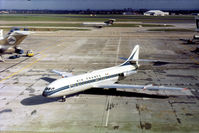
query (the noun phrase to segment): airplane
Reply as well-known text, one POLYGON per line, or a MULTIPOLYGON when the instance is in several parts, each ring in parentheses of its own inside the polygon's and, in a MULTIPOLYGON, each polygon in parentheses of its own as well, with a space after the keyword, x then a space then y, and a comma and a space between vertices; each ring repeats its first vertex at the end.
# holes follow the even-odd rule
POLYGON ((105 26, 111 25, 117 20, 113 19, 109 19, 109 20, 102 23, 103 22, 99 23, 100 22, 96 23, 98 22, 87 22, 81 23, 85 26, 94 27, 101 28, 105 26))
POLYGON ((3 30, 1 30, 0 33, 0 55, 3 62, 5 61, 3 57, 4 54, 11 54, 15 53, 19 54, 23 54, 24 52, 19 46, 22 41, 31 33, 28 31, 13 30, 8 33, 4 38, 3 35, 3 30))
POLYGON ((138 89, 159 90, 182 90, 186 88, 170 87, 161 86, 145 85, 137 85, 121 84, 117 84, 117 82, 123 79, 127 76, 134 74, 135 74, 140 65, 139 66, 138 60, 139 62, 139 45, 136 45, 128 59, 123 63, 119 65, 113 67, 97 70, 76 76, 71 73, 65 72, 60 72, 56 70, 52 70, 57 74, 62 76, 62 79, 58 79, 49 84, 44 90, 42 94, 43 96, 48 98, 61 97, 63 102, 65 101, 66 96, 72 95, 92 88, 104 88, 111 89, 115 88, 138 89))
MULTIPOLYGON (((185 42, 187 44, 199 44, 199 35, 194 35, 192 39, 180 39, 180 40, 185 42)), ((197 16, 195 17, 196 27, 196 32, 199 32, 199 17, 197 16)))

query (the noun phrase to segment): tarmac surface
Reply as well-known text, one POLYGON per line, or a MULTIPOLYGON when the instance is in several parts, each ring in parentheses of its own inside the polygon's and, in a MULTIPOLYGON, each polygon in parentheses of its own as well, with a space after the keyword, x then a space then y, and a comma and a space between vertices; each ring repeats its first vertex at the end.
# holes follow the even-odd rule
MULTIPOLYGON (((151 32, 145 30, 148 28, 112 28, 106 27, 101 29, 94 28, 90 31, 67 31, 45 32, 36 32, 28 36, 20 46, 25 50, 33 49, 35 55, 33 58, 23 57, 15 59, 6 59, 6 62, 0 62, 0 132, 44 132, 69 133, 86 132, 105 133, 116 132, 120 133, 145 132, 199 132, 199 55, 191 52, 198 45, 185 45, 178 39, 183 38, 190 38, 195 34, 191 32, 151 32), (79 74, 98 69, 114 66, 123 62, 119 57, 128 57, 136 44, 140 44, 140 59, 152 59, 169 61, 164 64, 141 63, 140 61, 141 66, 137 73, 128 77, 119 83, 144 85, 151 84, 189 88, 188 90, 178 91, 166 91, 128 90, 118 89, 114 90, 98 89, 92 89, 66 98, 66 102, 60 102, 60 98, 54 98, 50 99, 46 98, 41 95, 45 87, 51 82, 61 77, 51 72, 52 69, 63 71, 71 71, 75 74, 79 74)), ((7 58, 11 55, 4 55, 7 58)))

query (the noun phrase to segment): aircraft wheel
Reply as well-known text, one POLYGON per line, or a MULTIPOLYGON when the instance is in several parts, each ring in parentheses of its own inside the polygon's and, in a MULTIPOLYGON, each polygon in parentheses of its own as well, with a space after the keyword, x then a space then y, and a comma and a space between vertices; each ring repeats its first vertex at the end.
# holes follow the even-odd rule
POLYGON ((66 100, 66 96, 64 96, 63 95, 62 100, 61 102, 65 102, 66 100))

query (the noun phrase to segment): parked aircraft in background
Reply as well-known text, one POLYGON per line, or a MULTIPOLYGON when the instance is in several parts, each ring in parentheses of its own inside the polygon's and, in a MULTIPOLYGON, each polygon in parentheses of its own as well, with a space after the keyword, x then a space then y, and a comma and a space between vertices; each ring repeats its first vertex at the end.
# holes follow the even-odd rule
MULTIPOLYGON (((187 44, 199 44, 199 35, 194 35, 192 39, 180 39, 180 40, 185 42, 187 44)), ((195 17, 196 27, 196 31, 199 32, 199 17, 197 16, 195 17)))
POLYGON ((136 45, 133 50, 129 58, 123 63, 117 66, 112 67, 93 71, 88 73, 75 76, 70 73, 65 72, 61 72, 54 70, 52 71, 62 76, 63 78, 54 81, 47 86, 44 90, 42 95, 45 97, 50 97, 48 98, 55 97, 62 97, 62 100, 65 101, 66 96, 80 92, 92 88, 125 88, 136 89, 161 90, 159 89, 168 90, 182 90, 185 88, 171 87, 160 86, 146 85, 137 85, 119 84, 115 83, 118 81, 125 78, 125 77, 136 73, 136 72, 139 67, 138 60, 139 62, 139 45, 136 45))
POLYGON ((101 23, 97 22, 99 23, 95 22, 86 22, 82 23, 84 26, 93 27, 101 28, 105 26, 111 25, 117 20, 113 19, 109 19, 109 20, 101 23))
POLYGON ((11 54, 15 53, 19 54, 23 54, 24 52, 19 46, 21 43, 30 33, 29 31, 25 31, 15 30, 13 32, 13 30, 8 33, 4 38, 3 35, 3 30, 1 30, 0 33, 0 55, 3 62, 4 60, 3 55, 6 54, 11 54))

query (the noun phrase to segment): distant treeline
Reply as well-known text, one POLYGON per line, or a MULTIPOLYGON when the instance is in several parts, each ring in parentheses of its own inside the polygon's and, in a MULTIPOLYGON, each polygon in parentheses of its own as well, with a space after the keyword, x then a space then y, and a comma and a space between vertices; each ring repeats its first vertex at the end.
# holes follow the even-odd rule
MULTIPOLYGON (((125 13, 127 13, 127 15, 131 15, 142 14, 150 9, 146 9, 134 10, 130 8, 127 9, 123 9, 117 10, 119 9, 105 10, 89 10, 91 9, 83 10, 17 10, 13 9, 13 10, 0 9, 0 12, 12 14, 114 14, 121 15, 125 13)), ((175 15, 184 14, 195 14, 199 13, 199 10, 161 10, 164 11, 169 12, 171 14, 177 14, 175 15)))

